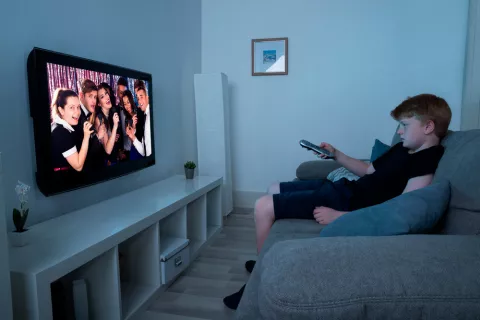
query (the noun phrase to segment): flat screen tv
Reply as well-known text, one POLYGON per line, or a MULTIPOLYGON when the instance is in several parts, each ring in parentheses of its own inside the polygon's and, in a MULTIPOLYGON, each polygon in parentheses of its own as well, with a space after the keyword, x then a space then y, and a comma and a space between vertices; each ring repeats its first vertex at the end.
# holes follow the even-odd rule
POLYGON ((38 186, 42 193, 48 196, 80 188, 131 173, 155 165, 152 82, 151 74, 38 48, 34 48, 29 55, 27 63, 30 109, 33 120, 36 161, 36 178, 38 186))

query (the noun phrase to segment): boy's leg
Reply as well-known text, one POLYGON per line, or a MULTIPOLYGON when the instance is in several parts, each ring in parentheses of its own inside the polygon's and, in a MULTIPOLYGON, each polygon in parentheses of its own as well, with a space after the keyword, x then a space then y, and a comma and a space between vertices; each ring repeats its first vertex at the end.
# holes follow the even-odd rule
POLYGON ((315 190, 319 188, 323 183, 325 179, 316 179, 314 180, 303 180, 284 182, 277 182, 272 184, 267 190, 267 194, 276 194, 284 192, 304 191, 307 190, 315 190))
POLYGON ((266 195, 257 200, 255 204, 254 215, 256 232, 257 248, 257 254, 259 254, 265 240, 268 235, 269 231, 275 220, 273 201, 273 195, 266 195))
MULTIPOLYGON (((259 253, 264 241, 268 235, 268 233, 275 220, 275 217, 273 207, 273 199, 272 195, 288 192, 295 192, 300 191, 315 190, 321 187, 325 183, 324 179, 317 179, 319 180, 298 181, 274 183, 267 190, 268 195, 264 196, 256 201, 254 211, 257 241, 257 253, 259 253)), ((312 218, 313 216, 313 209, 312 211, 312 218)))
MULTIPOLYGON (((340 210, 341 203, 346 203, 343 205, 348 206, 347 199, 339 187, 334 186, 330 181, 317 180, 315 181, 297 181, 278 184, 273 184, 267 191, 272 194, 264 196, 258 200, 255 205, 255 217, 257 240, 257 251, 260 253, 263 243, 267 237, 271 227, 276 219, 275 207, 279 207, 278 202, 284 203, 288 203, 289 194, 300 195, 300 199, 303 197, 312 199, 310 194, 319 189, 317 196, 321 198, 329 194, 331 208, 340 210), (282 200, 274 200, 274 197, 282 200), (274 202, 278 203, 275 205, 274 202)), ((232 309, 236 309, 242 297, 245 286, 245 284, 239 291, 224 298, 223 301, 226 306, 232 309)), ((305 218, 309 218, 313 219, 313 206, 309 215, 307 209, 305 218)), ((285 217, 289 217, 283 211, 287 212, 291 209, 281 210, 276 210, 285 217)), ((247 263, 251 262, 251 267, 253 270, 254 261, 248 261, 247 263)), ((294 217, 299 219, 301 215, 294 217)), ((325 201, 325 205, 329 202, 325 201)))
POLYGON ((264 196, 256 201, 254 214, 256 227, 257 245, 257 253, 260 253, 264 243, 275 220, 282 219, 314 219, 313 210, 319 206, 324 206, 338 210, 348 210, 348 193, 344 192, 344 189, 325 179, 323 180, 313 181, 296 185, 289 182, 280 185, 280 193, 264 196), (308 186, 315 186, 317 189, 307 189, 308 186), (302 190, 290 192, 286 190, 296 189, 302 190))

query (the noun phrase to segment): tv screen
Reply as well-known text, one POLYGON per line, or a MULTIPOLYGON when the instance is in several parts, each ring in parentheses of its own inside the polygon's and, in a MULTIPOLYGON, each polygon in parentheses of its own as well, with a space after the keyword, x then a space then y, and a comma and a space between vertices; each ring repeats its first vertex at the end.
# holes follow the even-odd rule
POLYGON ((142 72, 41 49, 35 47, 28 57, 28 66, 30 109, 33 118, 37 172, 37 183, 41 191, 47 196, 75 189, 114 178, 154 165, 155 161, 153 125, 152 75, 142 72))

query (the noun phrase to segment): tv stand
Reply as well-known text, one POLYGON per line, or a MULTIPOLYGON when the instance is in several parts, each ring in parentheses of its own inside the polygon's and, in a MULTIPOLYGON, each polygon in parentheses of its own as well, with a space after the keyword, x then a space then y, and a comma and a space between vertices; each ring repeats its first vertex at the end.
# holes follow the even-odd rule
POLYGON ((148 186, 33 226, 28 232, 29 243, 26 247, 10 248, 10 264, 14 313, 14 319, 33 319, 37 320, 52 319, 52 284, 69 284, 78 279, 86 282, 89 319, 114 320, 130 319, 143 310, 163 291, 167 288, 221 229, 223 225, 221 194, 223 177, 200 176, 188 181, 181 174, 148 186))

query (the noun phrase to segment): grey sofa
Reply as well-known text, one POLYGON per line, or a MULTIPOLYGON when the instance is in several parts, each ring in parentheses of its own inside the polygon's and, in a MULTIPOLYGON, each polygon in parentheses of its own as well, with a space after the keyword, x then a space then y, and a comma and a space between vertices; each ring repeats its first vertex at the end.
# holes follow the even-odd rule
MULTIPOLYGON (((256 265, 246 286, 243 297, 235 314, 236 319, 433 319, 480 319, 480 222, 480 130, 451 132, 442 142, 446 149, 433 180, 448 179, 451 185, 451 195, 449 207, 437 229, 437 234, 391 236, 387 237, 344 237, 318 238, 322 227, 313 220, 282 220, 275 222, 260 254, 256 265)), ((299 167, 297 174, 313 178, 324 176, 336 166, 332 162, 319 160, 299 167), (306 174, 312 170, 316 171, 318 175, 306 174)))

